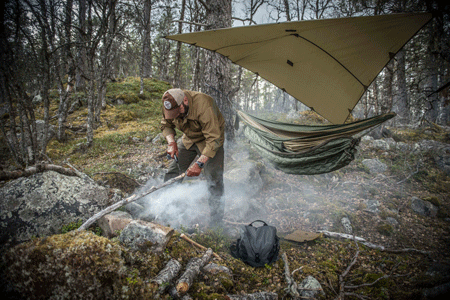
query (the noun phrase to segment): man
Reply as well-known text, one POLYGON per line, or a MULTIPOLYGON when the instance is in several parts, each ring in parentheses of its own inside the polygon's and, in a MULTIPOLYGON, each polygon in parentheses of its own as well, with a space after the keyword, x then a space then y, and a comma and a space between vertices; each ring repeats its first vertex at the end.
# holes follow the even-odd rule
POLYGON ((211 213, 210 226, 219 226, 223 218, 224 212, 224 204, 222 197, 224 190, 223 179, 224 157, 224 148, 223 150, 225 122, 223 117, 213 98, 205 94, 198 92, 183 90, 176 88, 165 92, 162 98, 163 108, 163 117, 161 121, 161 130, 168 143, 167 153, 174 159, 170 164, 168 172, 165 176, 165 181, 177 176, 183 172, 188 176, 199 176, 203 169, 207 180, 210 197, 208 201, 211 213), (175 127, 184 133, 178 144, 175 140, 175 127), (194 159, 199 156, 195 163, 194 159))

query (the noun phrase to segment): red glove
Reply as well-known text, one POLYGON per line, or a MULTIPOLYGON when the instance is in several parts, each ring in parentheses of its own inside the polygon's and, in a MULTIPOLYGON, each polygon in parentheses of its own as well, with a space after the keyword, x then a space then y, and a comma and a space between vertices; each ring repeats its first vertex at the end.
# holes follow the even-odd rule
POLYGON ((201 170, 200 166, 196 163, 194 163, 186 172, 186 174, 187 176, 192 177, 199 176, 201 172, 201 170))
POLYGON ((168 144, 167 152, 172 158, 176 158, 174 156, 176 155, 178 158, 178 149, 177 144, 176 142, 172 142, 168 144))

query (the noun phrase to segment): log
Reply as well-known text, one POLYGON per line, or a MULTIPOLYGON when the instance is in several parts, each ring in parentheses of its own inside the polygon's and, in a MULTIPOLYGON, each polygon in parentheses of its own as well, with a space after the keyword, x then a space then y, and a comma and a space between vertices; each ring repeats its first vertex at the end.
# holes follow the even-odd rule
POLYGON ((150 281, 157 283, 159 286, 158 290, 158 294, 163 294, 167 288, 168 288, 170 283, 178 274, 181 268, 181 264, 175 259, 171 259, 165 266, 158 274, 155 278, 150 281))
POLYGON ((257 293, 241 295, 228 295, 227 294, 226 299, 233 300, 276 300, 278 299, 278 295, 276 293, 268 292, 257 292, 257 293))
MULTIPOLYGON (((180 237, 186 241, 190 243, 196 247, 202 250, 206 251, 208 249, 200 244, 199 244, 188 237, 184 234, 181 234, 180 237)), ((219 260, 223 260, 219 255, 213 252, 213 256, 219 259, 219 260)))
POLYGON ((15 179, 22 177, 27 177, 37 173, 40 173, 46 171, 53 171, 69 176, 77 176, 76 172, 70 169, 60 166, 52 164, 44 164, 43 163, 21 170, 10 171, 0 170, 0 181, 15 179))
POLYGON ((90 218, 78 228, 78 231, 85 230, 95 222, 102 217, 118 208, 127 204, 135 201, 155 191, 172 184, 184 178, 185 177, 185 173, 182 174, 163 183, 155 187, 154 186, 147 190, 141 192, 137 194, 134 194, 129 197, 118 202, 104 209, 96 214, 90 218))
POLYGON ((200 274, 202 268, 208 263, 211 258, 212 254, 212 250, 208 248, 205 254, 201 258, 197 257, 192 258, 188 263, 185 271, 178 280, 176 286, 176 290, 179 295, 182 296, 189 290, 198 274, 200 274))

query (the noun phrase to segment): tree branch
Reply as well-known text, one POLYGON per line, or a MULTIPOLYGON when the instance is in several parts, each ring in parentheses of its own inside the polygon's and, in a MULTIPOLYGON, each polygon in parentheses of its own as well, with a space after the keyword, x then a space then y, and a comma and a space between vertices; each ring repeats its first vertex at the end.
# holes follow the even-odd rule
POLYGON ((180 20, 172 20, 172 22, 184 23, 192 25, 201 26, 207 26, 207 24, 201 23, 192 22, 188 21, 180 20))
POLYGON ((64 167, 52 164, 37 164, 34 166, 30 167, 23 170, 8 171, 0 170, 0 181, 15 179, 22 177, 27 177, 39 173, 46 171, 53 171, 69 176, 78 176, 76 172, 71 169, 65 168, 64 167))

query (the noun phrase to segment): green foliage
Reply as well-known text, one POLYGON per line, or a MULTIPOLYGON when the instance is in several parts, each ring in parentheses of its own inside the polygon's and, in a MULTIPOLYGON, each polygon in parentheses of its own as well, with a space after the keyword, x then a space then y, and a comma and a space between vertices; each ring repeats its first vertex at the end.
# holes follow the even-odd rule
POLYGON ((62 234, 70 232, 70 231, 78 229, 83 223, 83 221, 81 219, 76 222, 73 222, 66 225, 63 225, 60 231, 61 231, 62 234))

